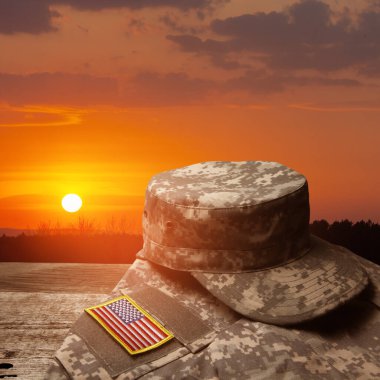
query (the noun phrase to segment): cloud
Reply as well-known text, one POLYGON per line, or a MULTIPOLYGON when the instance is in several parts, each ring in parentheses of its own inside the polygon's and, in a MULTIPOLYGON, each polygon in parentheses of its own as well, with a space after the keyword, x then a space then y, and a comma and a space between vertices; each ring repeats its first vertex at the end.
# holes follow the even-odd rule
POLYGON ((357 87, 361 85, 359 81, 346 78, 339 79, 327 78, 320 76, 292 75, 280 73, 271 73, 264 70, 248 70, 244 75, 229 80, 224 83, 222 87, 225 91, 245 91, 254 95, 259 94, 269 94, 281 92, 290 87, 314 86, 343 87, 357 87))
POLYGON ((196 36, 190 35, 167 35, 167 39, 176 43, 180 46, 183 51, 190 52, 202 53, 211 55, 217 53, 221 53, 225 52, 225 48, 227 44, 226 42, 222 42, 210 39, 204 40, 196 36))
POLYGON ((108 105, 124 107, 158 106, 196 104, 202 102, 209 92, 218 85, 210 81, 190 77, 183 73, 176 73, 160 74, 152 72, 144 72, 124 81, 113 78, 87 75, 63 73, 37 73, 26 75, 20 75, 0 73, 0 102, 18 106, 35 104, 54 105, 64 105, 86 107, 93 105, 108 105))
POLYGON ((318 0, 304 0, 296 3, 281 12, 260 12, 222 19, 215 19, 210 26, 212 31, 218 38, 212 38, 204 40, 195 35, 169 35, 167 38, 177 44, 184 51, 209 56, 214 64, 221 66, 217 61, 223 61, 232 54, 238 54, 250 58, 252 66, 259 64, 264 65, 269 69, 288 71, 310 69, 325 73, 343 69, 353 68, 363 73, 374 75, 380 74, 380 11, 372 8, 363 11, 355 18, 348 11, 338 14, 332 10, 328 4, 318 0))
POLYGON ((350 112, 380 112, 380 105, 370 106, 372 105, 356 105, 344 104, 340 105, 334 104, 325 104, 303 103, 298 104, 291 104, 287 107, 306 111, 319 112, 332 112, 336 113, 343 112, 343 113, 350 112))
MULTIPOLYGON (((228 101, 229 95, 239 92, 248 93, 248 102, 258 94, 270 94, 280 92, 289 87, 313 85, 320 86, 337 86, 350 87, 359 86, 360 82, 344 78, 338 79, 326 78, 321 76, 287 75, 280 73, 271 73, 265 70, 249 70, 244 74, 231 79, 218 81, 209 79, 193 78, 183 72, 173 73, 142 72, 126 80, 121 80, 116 78, 64 73, 37 73, 26 75, 20 75, 0 73, 0 102, 14 106, 31 105, 53 105, 75 107, 89 107, 95 105, 109 105, 119 107, 152 107, 206 104, 228 101)), ((77 112, 64 112, 72 117, 77 117, 77 112)))
POLYGON ((183 18, 178 18, 173 15, 169 14, 166 14, 160 17, 160 21, 167 27, 174 32, 181 33, 197 33, 201 31, 202 29, 198 27, 194 26, 186 26, 183 22, 183 18))
POLYGON ((50 126, 48 127, 57 126, 75 125, 82 123, 82 115, 91 112, 87 109, 83 110, 83 109, 63 107, 45 106, 25 106, 17 107, 6 104, 0 104, 0 127, 17 127, 50 126))
POLYGON ((103 77, 96 77, 88 75, 60 73, 37 73, 26 75, 20 75, 0 73, 0 99, 6 102, 14 105, 35 104, 73 104, 83 106, 94 104, 98 104, 115 102, 118 91, 118 84, 115 79, 103 77))
POLYGON ((95 11, 107 9, 118 8, 141 9, 146 8, 170 7, 182 10, 197 9, 209 8, 219 1, 213 0, 48 0, 52 4, 68 5, 79 10, 88 10, 95 11))
POLYGON ((11 34, 20 33, 37 34, 55 31, 56 29, 53 24, 53 18, 61 16, 54 8, 54 6, 65 5, 77 10, 86 11, 100 11, 108 9, 112 9, 123 8, 132 10, 136 10, 146 8, 159 8, 166 7, 176 9, 181 11, 196 10, 200 16, 204 14, 204 12, 211 11, 220 3, 224 3, 226 0, 12 0, 8 1, 2 0, 0 3, 0 34, 11 34))
POLYGON ((37 34, 54 31, 57 29, 52 24, 52 19, 59 16, 58 12, 50 9, 48 4, 46 1, 36 0, 12 0, 10 1, 0 1, 0 34, 28 33, 33 34, 37 34))
POLYGON ((125 84, 122 93, 122 103, 130 105, 141 106, 189 105, 190 104, 198 104, 202 103, 209 93, 216 89, 218 85, 213 81, 195 78, 190 78, 186 73, 174 73, 160 74, 152 72, 146 72, 137 75, 125 84))

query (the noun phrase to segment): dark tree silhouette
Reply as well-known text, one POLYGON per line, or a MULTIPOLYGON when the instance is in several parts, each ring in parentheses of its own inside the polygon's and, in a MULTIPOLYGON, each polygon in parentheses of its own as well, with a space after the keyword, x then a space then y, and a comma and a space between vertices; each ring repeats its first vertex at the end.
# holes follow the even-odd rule
MULTIPOLYGON (((142 247, 142 235, 132 235, 121 233, 114 234, 108 233, 95 233, 89 230, 84 231, 75 229, 74 233, 65 235, 60 233, 59 229, 46 228, 33 235, 22 234, 16 237, 0 236, 0 261, 58 262, 81 262, 104 263, 131 263, 134 259, 136 254, 142 247)), ((344 246, 359 255, 380 265, 380 225, 368 220, 354 223, 346 219, 329 224, 325 219, 313 221, 310 226, 310 232, 332 243, 344 246)))
POLYGON ((354 223, 348 220, 334 221, 331 225, 324 219, 314 221, 310 226, 311 233, 324 239, 332 243, 340 245, 345 247, 357 254, 380 265, 380 225, 369 220, 367 221, 361 221, 354 223))
POLYGON ((116 234, 81 234, 74 235, 28 235, 22 234, 16 237, 4 236, 0 237, 0 261, 49 262, 71 262, 104 263, 132 263, 136 254, 142 247, 142 239, 141 235, 116 234))

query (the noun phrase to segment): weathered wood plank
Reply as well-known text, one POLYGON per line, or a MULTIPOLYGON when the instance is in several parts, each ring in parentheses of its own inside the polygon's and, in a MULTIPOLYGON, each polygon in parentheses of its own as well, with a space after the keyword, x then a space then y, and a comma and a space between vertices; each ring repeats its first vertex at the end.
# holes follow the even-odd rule
POLYGON ((54 353, 59 347, 72 324, 78 317, 85 307, 92 306, 108 298, 110 292, 127 269, 128 265, 69 264, 0 263, 0 378, 15 376, 19 379, 30 379, 34 380, 43 379, 46 371, 52 362, 54 353), (3 368, 8 364, 14 366, 8 369, 3 368))
POLYGON ((46 263, 5 263, 0 263, 0 290, 6 291, 39 292, 86 293, 106 293, 110 292, 125 272, 129 266, 128 264, 78 264, 46 263))

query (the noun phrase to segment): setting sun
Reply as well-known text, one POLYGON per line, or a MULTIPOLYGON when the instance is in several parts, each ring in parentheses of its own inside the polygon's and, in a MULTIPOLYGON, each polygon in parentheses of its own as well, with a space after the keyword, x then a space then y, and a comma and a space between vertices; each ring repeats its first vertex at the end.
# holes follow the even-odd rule
POLYGON ((76 194, 66 194, 62 199, 61 203, 64 210, 71 213, 77 212, 82 206, 82 199, 76 194))

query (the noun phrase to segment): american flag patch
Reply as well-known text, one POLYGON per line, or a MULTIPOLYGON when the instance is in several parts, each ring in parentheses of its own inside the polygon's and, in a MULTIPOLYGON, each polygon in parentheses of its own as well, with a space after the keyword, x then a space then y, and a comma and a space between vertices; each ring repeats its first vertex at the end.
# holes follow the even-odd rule
POLYGON ((85 311, 93 317, 109 333, 132 355, 144 352, 155 348, 170 340, 174 336, 170 332, 138 305, 129 296, 122 296, 115 299, 94 307, 86 308, 85 311))

